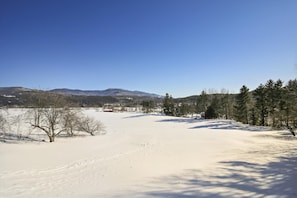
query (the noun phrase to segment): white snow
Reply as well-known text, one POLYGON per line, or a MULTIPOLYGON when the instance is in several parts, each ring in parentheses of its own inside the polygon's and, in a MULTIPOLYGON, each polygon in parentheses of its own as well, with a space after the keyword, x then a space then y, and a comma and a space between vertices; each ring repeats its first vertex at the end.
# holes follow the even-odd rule
MULTIPOLYGON (((106 134, 94 137, 90 136, 70 138, 57 138, 55 143, 41 142, 0 142, 0 197, 56 197, 93 197, 115 198, 120 197, 171 197, 175 198, 212 197, 297 197, 297 161, 296 138, 284 131, 270 131, 264 128, 243 126, 229 120, 198 120, 137 113, 111 113, 101 112, 94 109, 89 109, 82 112, 103 122, 106 128, 106 134)), ((14 115, 14 111, 23 112, 19 110, 10 110, 10 115, 14 115)), ((20 126, 18 125, 17 129, 20 134, 20 126)), ((24 130, 28 133, 24 123, 24 130)))

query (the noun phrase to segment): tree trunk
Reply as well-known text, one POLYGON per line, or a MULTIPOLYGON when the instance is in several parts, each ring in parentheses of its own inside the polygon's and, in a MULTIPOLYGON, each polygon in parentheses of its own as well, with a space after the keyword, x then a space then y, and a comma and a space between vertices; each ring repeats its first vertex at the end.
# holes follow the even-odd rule
POLYGON ((50 142, 54 142, 55 138, 55 136, 48 136, 50 141, 50 142))

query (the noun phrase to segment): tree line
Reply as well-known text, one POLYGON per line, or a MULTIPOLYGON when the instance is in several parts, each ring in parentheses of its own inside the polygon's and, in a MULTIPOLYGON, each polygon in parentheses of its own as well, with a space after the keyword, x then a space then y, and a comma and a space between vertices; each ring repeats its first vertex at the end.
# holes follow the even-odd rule
POLYGON ((202 91, 201 94, 196 97, 195 102, 184 101, 180 101, 177 99, 173 99, 173 97, 167 93, 163 101, 163 113, 170 116, 182 116, 190 114, 201 114, 203 118, 210 119, 220 118, 227 119, 232 119, 246 124, 262 126, 270 126, 274 128, 292 127, 297 128, 297 79, 288 81, 285 85, 284 82, 280 80, 274 81, 270 79, 264 84, 260 84, 255 90, 250 91, 248 87, 244 85, 240 89, 239 94, 231 94, 224 90, 220 93, 215 93, 209 94, 205 91, 202 91))

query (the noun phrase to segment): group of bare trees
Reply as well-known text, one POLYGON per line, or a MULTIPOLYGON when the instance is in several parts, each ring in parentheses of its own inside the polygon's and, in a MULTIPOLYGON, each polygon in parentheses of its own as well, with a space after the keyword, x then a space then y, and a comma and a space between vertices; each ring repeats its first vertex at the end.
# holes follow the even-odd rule
POLYGON ((48 137, 50 142, 54 142, 57 136, 69 136, 69 137, 77 135, 80 133, 87 133, 93 136, 97 134, 100 134, 104 132, 104 128, 102 123, 89 117, 82 116, 80 112, 74 109, 57 107, 50 107, 46 108, 32 108, 31 113, 30 123, 33 128, 38 129, 44 132, 48 137))
POLYGON ((24 140, 25 141, 32 140, 33 142, 33 139, 29 137, 30 132, 27 123, 27 117, 26 110, 16 109, 13 114, 8 108, 3 107, 1 108, 0 109, 0 142, 11 142, 24 140))
POLYGON ((38 94, 37 98, 38 97, 36 106, 30 110, 28 118, 30 125, 35 129, 41 130, 43 132, 48 136, 50 142, 54 142, 57 136, 74 136, 83 133, 89 134, 93 136, 95 135, 104 133, 104 128, 103 124, 99 121, 83 115, 78 109, 72 109, 68 107, 66 102, 62 95, 50 95, 46 94, 42 95, 38 94))

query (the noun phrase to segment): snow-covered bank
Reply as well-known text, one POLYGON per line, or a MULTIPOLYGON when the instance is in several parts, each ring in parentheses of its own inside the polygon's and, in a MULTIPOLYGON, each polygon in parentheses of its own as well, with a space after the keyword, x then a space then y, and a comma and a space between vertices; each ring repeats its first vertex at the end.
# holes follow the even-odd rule
POLYGON ((0 143, 0 197, 175 197, 296 197, 297 169, 297 154, 295 138, 289 134, 273 131, 263 131, 262 129, 236 125, 232 121, 220 120, 211 120, 207 121, 131 113, 105 113, 90 109, 83 112, 100 120, 105 124, 107 134, 102 136, 69 138, 58 138, 55 143, 42 143, 10 144, 0 143))

